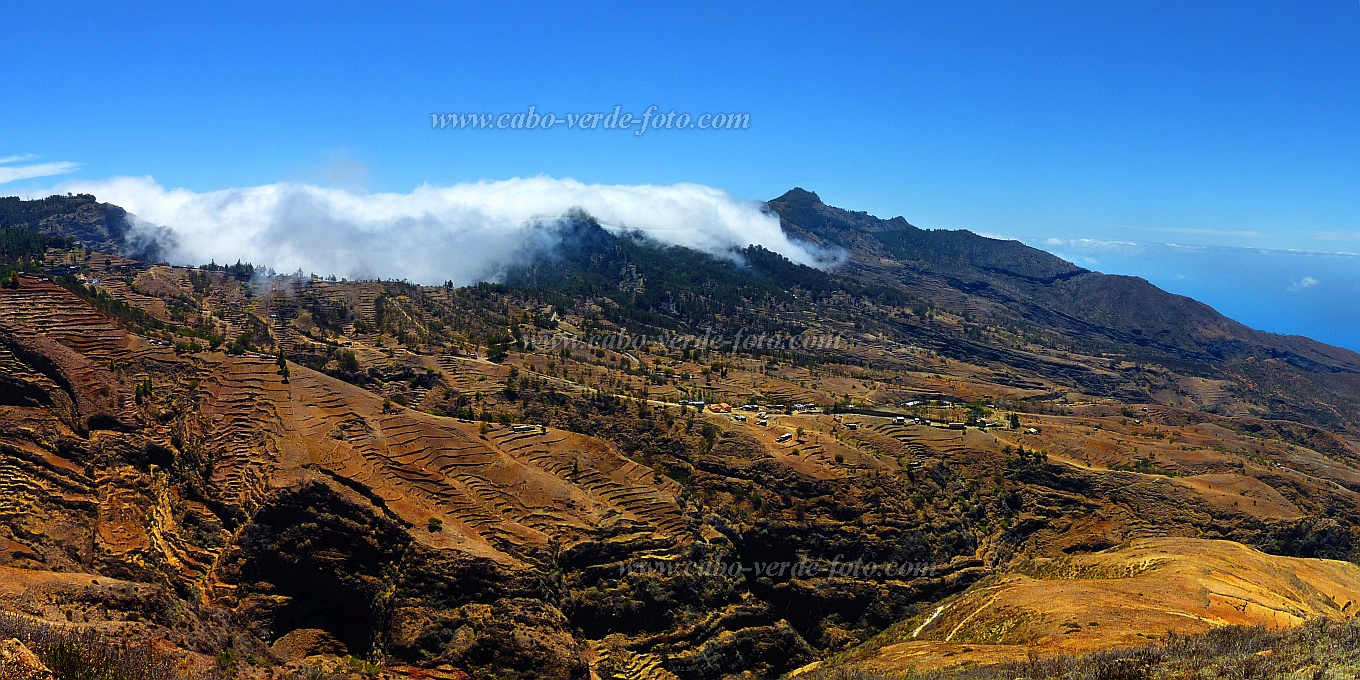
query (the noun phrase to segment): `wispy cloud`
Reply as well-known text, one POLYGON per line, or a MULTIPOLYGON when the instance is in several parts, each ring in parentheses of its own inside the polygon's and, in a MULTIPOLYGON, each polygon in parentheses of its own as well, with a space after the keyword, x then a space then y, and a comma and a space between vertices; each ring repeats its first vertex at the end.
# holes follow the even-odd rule
POLYGON ((1305 276, 1300 280, 1292 283, 1287 290, 1290 292, 1298 292, 1318 285, 1322 282, 1311 276, 1305 276))
POLYGON ((1246 230, 1224 230, 1208 228, 1179 228, 1170 227, 1166 228, 1152 228, 1150 231, 1181 234, 1215 236, 1223 236, 1239 238, 1258 238, 1264 236, 1263 232, 1246 230))
POLYGON ((60 161, 56 162, 36 163, 24 165, 12 165, 33 159, 33 154, 0 157, 0 184, 26 179, 67 174, 80 167, 79 163, 60 161))
POLYGON ((1229 253, 1233 252, 1306 256, 1335 257, 1355 258, 1360 257, 1360 253, 1347 251, 1297 249, 1289 248, 1263 248, 1232 246, 1212 246, 1166 243, 1165 246, 1169 248, 1188 249, 1229 253))
POLYGON ((1353 241, 1360 241, 1360 231, 1317 231, 1310 234, 1319 240, 1348 242, 1353 241))

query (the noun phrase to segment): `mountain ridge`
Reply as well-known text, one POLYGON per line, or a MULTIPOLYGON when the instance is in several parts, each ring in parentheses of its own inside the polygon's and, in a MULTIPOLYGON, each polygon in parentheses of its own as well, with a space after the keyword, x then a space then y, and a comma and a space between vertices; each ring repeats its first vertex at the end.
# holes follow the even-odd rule
MULTIPOLYGON (((1243 337, 1265 346, 1275 346, 1282 341, 1308 345, 1300 350, 1327 358, 1316 363, 1351 372, 1360 371, 1360 353, 1326 344, 1304 336, 1280 334, 1250 328, 1219 313, 1203 302, 1165 291, 1139 277, 1105 274, 1079 267, 1047 252, 1015 240, 992 239, 966 230, 934 231, 917 228, 900 216, 886 220, 825 205, 816 193, 796 188, 769 202, 791 235, 801 238, 813 237, 818 240, 849 248, 865 264, 875 247, 887 247, 880 241, 876 244, 852 237, 858 234, 880 235, 886 232, 909 231, 924 235, 936 235, 946 246, 916 251, 928 257, 904 258, 936 265, 942 263, 966 265, 1035 284, 1048 285, 1084 277, 1101 283, 1095 285, 1075 286, 1064 294, 1079 296, 1104 293, 1135 300, 1150 292, 1159 302, 1170 301, 1171 305, 1155 304, 1151 307, 1172 310, 1168 315, 1176 319, 1207 322, 1229 335, 1243 337), (951 247, 956 252, 971 247, 973 257, 965 259, 948 252, 951 247), (991 263, 1016 262, 1022 266, 997 266, 991 263)), ((1114 328, 1112 306, 1107 300, 1083 311, 1101 311, 1107 327, 1114 328)), ((1140 318, 1155 318, 1143 307, 1138 309, 1140 318)), ((1163 327, 1171 325, 1172 319, 1155 319, 1163 327)), ((1131 332, 1127 334, 1136 344, 1141 333, 1131 332)), ((1226 358, 1221 352, 1214 358, 1226 358)))

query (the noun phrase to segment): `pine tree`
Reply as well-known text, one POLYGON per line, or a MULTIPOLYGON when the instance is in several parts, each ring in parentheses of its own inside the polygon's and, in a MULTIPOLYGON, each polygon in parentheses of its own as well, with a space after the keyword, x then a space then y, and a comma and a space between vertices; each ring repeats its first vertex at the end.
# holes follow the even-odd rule
POLYGON ((153 385, 151 379, 148 377, 136 385, 134 394, 136 403, 140 405, 144 400, 152 395, 153 391, 153 385))

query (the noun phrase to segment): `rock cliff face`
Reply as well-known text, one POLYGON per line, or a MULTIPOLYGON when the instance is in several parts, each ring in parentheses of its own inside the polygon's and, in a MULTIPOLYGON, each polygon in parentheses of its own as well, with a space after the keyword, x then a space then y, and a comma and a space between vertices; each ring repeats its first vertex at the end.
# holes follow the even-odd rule
MULTIPOLYGON (((287 647, 299 645, 300 632, 323 640, 321 649, 370 658, 379 649, 399 659, 437 664, 452 663, 489 674, 499 671, 537 672, 544 677, 578 677, 585 673, 582 645, 572 637, 566 618, 545 600, 533 571, 449 550, 440 550, 417 543, 398 519, 387 517, 368 500, 343 486, 320 480, 306 482, 268 497, 221 558, 217 573, 220 603, 241 614, 259 640, 272 640, 275 651, 291 656, 308 655, 287 647)), ((315 640, 304 651, 318 651, 315 640)))

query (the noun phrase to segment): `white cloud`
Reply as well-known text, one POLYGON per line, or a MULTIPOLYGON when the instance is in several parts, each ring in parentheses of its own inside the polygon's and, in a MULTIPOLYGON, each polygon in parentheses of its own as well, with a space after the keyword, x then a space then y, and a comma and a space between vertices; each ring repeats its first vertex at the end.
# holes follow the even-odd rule
POLYGON ((1225 230, 1209 228, 1152 228, 1151 231, 1183 234, 1217 236, 1224 236, 1240 238, 1257 238, 1264 235, 1259 231, 1241 230, 1225 230))
POLYGON ((1050 253, 1070 263, 1077 264, 1093 269, 1100 266, 1100 261, 1092 257, 1086 255, 1071 253, 1067 253, 1057 250, 1051 250, 1050 253))
POLYGON ((1305 276, 1300 280, 1292 283, 1287 290, 1290 292, 1297 292, 1319 285, 1321 282, 1317 279, 1311 276, 1305 276))
POLYGON ((1106 240, 1086 238, 1067 239, 1061 238, 1047 238, 1044 243, 1047 248, 1061 248, 1071 251, 1090 253, 1105 253, 1138 254, 1143 253, 1143 246, 1138 243, 1124 241, 1106 240))
POLYGON ((100 200, 120 205, 138 217, 138 226, 150 232, 162 226, 173 231, 176 243, 166 253, 173 263, 190 264, 244 260, 279 269, 351 277, 406 278, 415 282, 464 284, 494 279, 507 267, 532 254, 556 247, 553 231, 535 228, 582 209, 610 229, 636 230, 661 243, 684 246, 727 257, 749 244, 759 244, 796 262, 815 266, 832 264, 834 259, 784 235, 777 218, 759 203, 734 200, 727 192, 700 185, 587 185, 574 180, 537 177, 441 186, 423 185, 408 193, 369 193, 290 182, 205 192, 164 188, 151 178, 120 177, 98 182, 71 182, 58 189, 93 194, 100 200))
POLYGON ((1341 241, 1345 242, 1356 241, 1360 241, 1360 231, 1341 231, 1321 231, 1311 232, 1312 236, 1320 240, 1331 241, 1341 241))
POLYGON ((67 174, 79 168, 81 164, 70 162, 50 162, 16 166, 11 164, 22 162, 33 158, 33 154, 0 157, 0 184, 26 179, 67 174))

